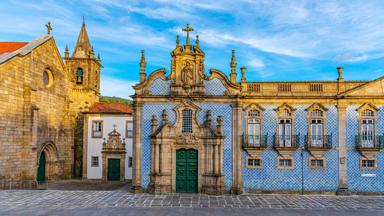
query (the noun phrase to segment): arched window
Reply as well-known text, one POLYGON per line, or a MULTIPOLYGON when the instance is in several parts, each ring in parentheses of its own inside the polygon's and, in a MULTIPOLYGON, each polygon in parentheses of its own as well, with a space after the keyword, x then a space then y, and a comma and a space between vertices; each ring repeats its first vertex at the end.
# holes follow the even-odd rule
POLYGON ((184 109, 182 112, 182 133, 192 133, 192 110, 190 109, 184 109))
POLYGON ((82 68, 78 68, 76 74, 76 84, 83 84, 83 70, 82 68))

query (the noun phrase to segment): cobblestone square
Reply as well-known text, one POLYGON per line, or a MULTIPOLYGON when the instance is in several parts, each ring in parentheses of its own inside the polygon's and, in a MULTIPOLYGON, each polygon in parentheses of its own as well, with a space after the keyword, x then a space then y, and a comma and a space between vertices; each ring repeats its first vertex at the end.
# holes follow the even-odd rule
POLYGON ((384 213, 384 197, 376 196, 338 196, 302 195, 256 195, 252 194, 244 195, 228 195, 216 196, 197 194, 149 195, 151 194, 134 194, 127 192, 126 186, 116 190, 104 190, 102 191, 90 190, 6 190, 0 191, 0 215, 181 215, 241 215, 245 214, 258 215, 380 215, 384 213))

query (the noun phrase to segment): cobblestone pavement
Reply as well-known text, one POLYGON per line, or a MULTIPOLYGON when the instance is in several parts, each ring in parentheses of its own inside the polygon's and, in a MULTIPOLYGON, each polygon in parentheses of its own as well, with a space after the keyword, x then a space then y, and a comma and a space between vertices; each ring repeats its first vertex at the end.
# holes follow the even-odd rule
POLYGON ((169 215, 170 212, 182 214, 187 214, 189 209, 197 214, 205 215, 213 209, 217 212, 232 212, 239 216, 239 212, 250 211, 250 213, 264 212, 268 210, 276 211, 277 214, 280 211, 286 215, 290 212, 296 213, 305 212, 311 212, 311 215, 334 215, 335 212, 344 212, 348 215, 373 215, 384 214, 384 197, 376 196, 318 196, 310 195, 306 196, 296 195, 239 195, 241 196, 230 195, 216 196, 193 194, 159 195, 139 194, 133 194, 129 193, 125 190, 105 191, 74 191, 52 190, 4 190, 0 192, 0 215, 76 215, 75 212, 79 215, 104 215, 100 213, 111 210, 124 213, 133 212, 127 209, 134 209, 134 212, 139 212, 146 208, 157 209, 154 213, 161 215, 169 215), (238 208, 241 211, 233 211, 238 208), (202 214, 197 212, 202 210, 202 214), (174 211, 170 209, 177 209, 174 211), (322 214, 315 214, 319 212, 322 214))

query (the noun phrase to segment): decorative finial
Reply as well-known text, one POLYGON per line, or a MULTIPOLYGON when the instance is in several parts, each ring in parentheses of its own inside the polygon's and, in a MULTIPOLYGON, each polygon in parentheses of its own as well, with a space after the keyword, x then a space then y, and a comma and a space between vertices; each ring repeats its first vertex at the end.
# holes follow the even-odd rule
POLYGON ((51 25, 51 24, 50 20, 45 26, 47 29, 47 34, 51 34, 50 33, 53 29, 51 25))
POLYGON ((179 47, 180 46, 180 42, 179 35, 177 35, 176 38, 176 46, 179 47))
POLYGON ((64 54, 65 58, 69 58, 69 51, 67 43, 66 46, 64 54))
POLYGON ((338 78, 337 79, 339 82, 344 80, 342 74, 343 76, 343 67, 337 67, 338 74, 338 78))
POLYGON ((186 45, 190 45, 189 31, 190 32, 194 30, 194 29, 189 26, 191 25, 187 24, 185 28, 182 29, 182 30, 187 32, 186 43, 186 45))
POLYGON ((99 54, 98 52, 97 61, 100 62, 101 62, 100 52, 99 54))
POLYGON ((223 133, 223 116, 221 115, 220 114, 217 118, 217 131, 221 136, 223 133))
POLYGON ((210 126, 211 124, 211 110, 207 110, 206 115, 206 126, 210 126))
POLYGON ((246 70, 246 68, 244 67, 239 68, 241 69, 242 78, 241 76, 241 82, 245 82, 246 80, 245 76, 246 70))
POLYGON ((166 110, 164 109, 162 113, 162 125, 168 124, 168 115, 166 110))
POLYGON ((151 123, 152 131, 153 134, 157 129, 158 123, 157 116, 156 115, 152 115, 152 120, 151 121, 152 125, 151 123))
POLYGON ((85 25, 85 19, 83 15, 82 19, 83 17, 82 21, 82 25, 85 25))
POLYGON ((115 132, 116 130, 117 125, 115 124, 113 126, 115 132))
POLYGON ((198 47, 199 47, 199 35, 196 35, 196 39, 195 46, 198 47))
POLYGON ((236 69, 237 64, 236 61, 235 54, 235 50, 232 50, 232 54, 230 66, 231 67, 230 80, 232 83, 236 83, 237 76, 236 69))
POLYGON ((141 54, 140 69, 140 82, 144 81, 146 79, 146 75, 145 71, 146 63, 145 57, 144 50, 141 50, 141 54))

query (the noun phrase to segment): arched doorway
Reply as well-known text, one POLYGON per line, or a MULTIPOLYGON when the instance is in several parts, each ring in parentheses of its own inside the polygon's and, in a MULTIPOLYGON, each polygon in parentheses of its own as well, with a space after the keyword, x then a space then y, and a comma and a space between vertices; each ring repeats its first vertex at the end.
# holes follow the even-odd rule
POLYGON ((56 179, 59 175, 58 153, 57 149, 54 143, 52 142, 48 142, 43 145, 42 146, 40 152, 39 150, 38 159, 37 173, 36 178, 38 182, 43 182, 47 180, 52 180, 56 179))
POLYGON ((40 156, 38 168, 37 179, 38 182, 44 182, 45 180, 45 173, 46 159, 45 154, 43 151, 40 156))

